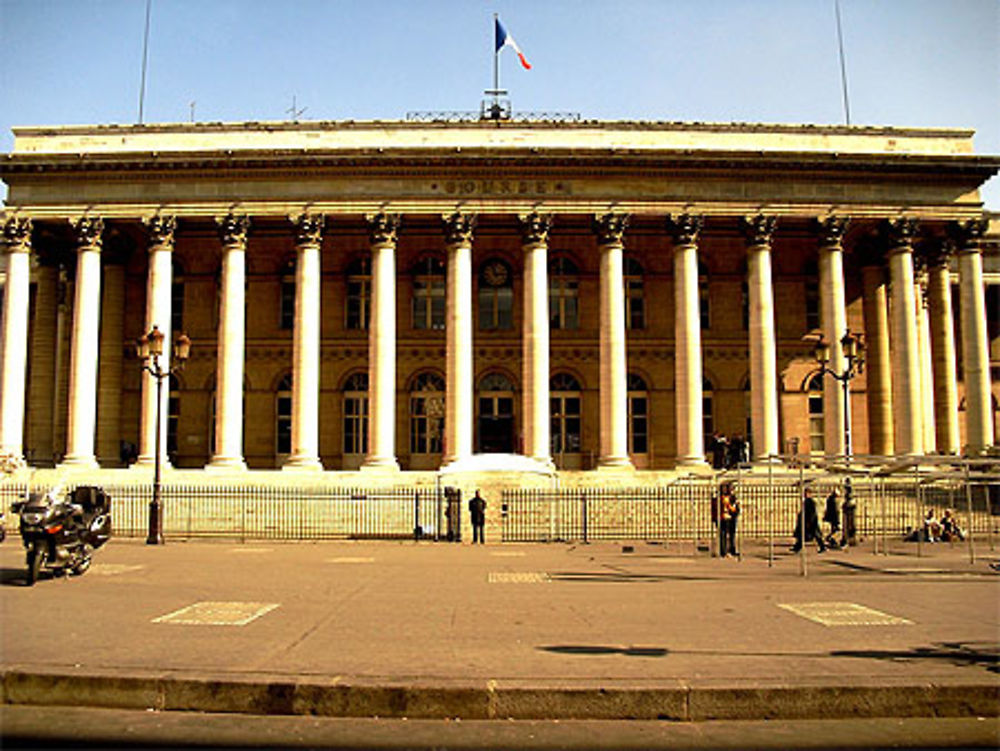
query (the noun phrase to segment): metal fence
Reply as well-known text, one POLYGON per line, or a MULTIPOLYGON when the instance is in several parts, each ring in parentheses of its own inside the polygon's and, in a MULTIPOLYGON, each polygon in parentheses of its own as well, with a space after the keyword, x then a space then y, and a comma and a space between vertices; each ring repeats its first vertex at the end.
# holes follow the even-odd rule
MULTIPOLYGON (((655 541, 695 541, 712 539, 717 533, 712 514, 713 496, 718 491, 718 479, 680 481, 659 487, 613 488, 575 488, 554 490, 518 489, 503 491, 501 510, 502 540, 506 542, 626 540, 655 541)), ((922 528, 926 512, 931 509, 938 519, 946 508, 953 509, 962 530, 981 536, 1000 535, 1000 485, 969 484, 959 481, 926 483, 862 479, 852 484, 858 534, 866 538, 903 538, 922 528)), ((737 533, 744 539, 791 539, 802 502, 802 483, 788 481, 770 482, 756 478, 738 481, 735 491, 741 506, 737 533)), ((817 504, 819 518, 823 517, 825 497, 836 487, 843 494, 844 485, 835 479, 810 481, 817 504)))
MULTIPOLYGON (((460 499, 449 491, 406 488, 356 489, 270 485, 170 485, 161 487, 163 535, 169 538, 222 538, 284 540, 329 539, 404 539, 460 540, 461 516, 460 499)), ((152 487, 147 484, 103 485, 111 498, 114 535, 121 537, 143 537, 147 536, 152 487)), ((24 483, 4 483, 0 488, 0 500, 6 509, 16 499, 25 497, 29 489, 24 483)), ((31 492, 47 492, 49 487, 31 486, 31 492)))

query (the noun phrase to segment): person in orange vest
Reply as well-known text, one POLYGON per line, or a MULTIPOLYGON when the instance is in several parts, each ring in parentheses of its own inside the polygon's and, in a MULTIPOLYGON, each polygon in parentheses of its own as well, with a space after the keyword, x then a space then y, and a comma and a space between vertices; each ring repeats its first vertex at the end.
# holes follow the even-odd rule
POLYGON ((731 483, 727 482, 720 485, 719 508, 721 543, 720 556, 725 557, 729 555, 738 556, 735 543, 737 524, 740 508, 739 503, 733 492, 731 483))

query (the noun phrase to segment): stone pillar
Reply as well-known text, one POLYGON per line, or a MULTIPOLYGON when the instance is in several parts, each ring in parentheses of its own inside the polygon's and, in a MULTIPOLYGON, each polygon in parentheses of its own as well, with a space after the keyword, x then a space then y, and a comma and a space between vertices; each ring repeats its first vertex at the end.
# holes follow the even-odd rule
POLYGON ((675 407, 676 417, 677 463, 679 467, 703 467, 707 465, 704 454, 703 381, 697 238, 702 226, 703 217, 684 214, 677 217, 667 217, 668 231, 673 235, 674 249, 675 343, 675 407))
POLYGON ((893 412, 888 313, 888 298, 884 270, 877 255, 870 255, 862 260, 863 310, 865 325, 865 361, 869 440, 869 454, 889 457, 894 453, 893 412))
POLYGON ((395 251, 400 221, 399 215, 381 213, 367 218, 371 255, 372 298, 369 331, 369 452, 361 469, 380 470, 399 470, 395 452, 396 386, 396 338, 395 251))
POLYGON ((28 396, 29 448, 34 450, 34 464, 40 466, 51 466, 54 461, 55 449, 53 430, 57 340, 56 336, 60 281, 58 268, 50 264, 41 264, 36 271, 36 301, 31 343, 29 352, 31 379, 28 396))
POLYGON ((934 453, 936 449, 933 367, 930 331, 930 326, 926 268, 921 257, 915 256, 915 285, 914 294, 916 305, 919 348, 922 440, 924 453, 934 453))
POLYGON ((936 243, 927 257, 928 275, 928 298, 934 389, 933 400, 935 408, 936 448, 939 453, 955 455, 961 451, 959 430, 955 343, 948 246, 943 243, 936 243))
MULTIPOLYGON (((830 346, 830 360, 828 366, 838 374, 843 373, 847 365, 840 339, 848 332, 847 324, 843 262, 842 238, 848 223, 848 218, 839 216, 830 216, 817 221, 821 323, 823 336, 830 346)), ((824 439, 826 456, 843 456, 847 454, 845 430, 845 411, 850 406, 845 404, 842 384, 836 379, 827 375, 823 377, 824 387, 824 416, 825 428, 824 439)))
POLYGON ((771 261, 771 240, 776 224, 776 217, 758 215, 742 219, 741 225, 746 239, 748 259, 750 369, 751 383, 751 411, 753 438, 753 460, 764 460, 779 453, 776 347, 771 261))
POLYGON ((123 346, 125 309, 125 257, 108 258, 110 248, 106 242, 103 254, 106 260, 102 288, 100 346, 97 413, 97 461, 104 467, 121 466, 121 411, 124 358, 123 346))
POLYGON ((551 454, 549 388, 549 311, 547 271, 547 241, 551 223, 551 216, 534 213, 519 217, 524 255, 524 312, 522 345, 523 389, 523 454, 547 465, 552 465, 551 454))
POLYGON ((443 216, 447 250, 446 389, 444 450, 443 463, 449 463, 470 456, 473 450, 473 427, 474 413, 473 390, 474 368, 473 357, 472 264, 472 239, 476 221, 475 215, 456 213, 443 216))
POLYGON ((70 362, 67 434, 67 451, 63 461, 63 465, 93 468, 98 467, 95 455, 95 429, 98 363, 101 291, 101 259, 103 220, 98 217, 82 217, 74 224, 77 246, 77 257, 70 362))
POLYGON ((319 454, 319 411, 321 335, 321 247, 324 219, 322 215, 302 214, 293 218, 296 234, 296 288, 293 342, 292 416, 291 453, 282 469, 322 470, 319 454))
POLYGON ((20 458, 24 457, 24 425, 28 346, 32 223, 30 219, 13 217, 4 222, 3 233, 7 262, 6 283, 3 292, 3 317, 0 332, 0 430, 0 452, 12 454, 20 458))
POLYGON ((230 214, 217 219, 222 247, 221 305, 219 314, 216 389, 215 438, 214 452, 209 467, 215 469, 246 469, 243 452, 245 327, 245 273, 247 236, 250 224, 248 216, 230 214))
POLYGON ((991 376, 989 368, 989 352, 982 256, 980 241, 987 228, 986 219, 978 218, 952 224, 949 228, 956 245, 959 263, 960 297, 960 308, 966 411, 966 449, 970 455, 978 455, 989 449, 994 443, 991 397, 991 376))
POLYGON ((891 290, 891 339, 893 395, 896 455, 918 456, 923 454, 923 437, 921 389, 921 369, 914 276, 912 241, 916 231, 916 221, 912 219, 900 219, 887 223, 891 290))
MULTIPOLYGON (((143 221, 149 238, 145 320, 142 335, 148 333, 155 325, 163 336, 163 352, 159 359, 160 367, 170 368, 173 333, 171 329, 172 319, 172 261, 176 220, 171 216, 155 215, 143 221)), ((141 375, 142 388, 139 445, 139 454, 135 466, 153 466, 155 462, 157 398, 157 385, 155 377, 144 370, 141 375)), ((167 445, 170 388, 168 379, 163 385, 160 403, 160 457, 161 467, 168 468, 167 445)))
POLYGON ((623 235, 628 223, 628 215, 609 213, 595 218, 594 230, 597 235, 600 260, 599 328, 600 410, 600 451, 598 469, 634 469, 628 454, 628 396, 623 264, 623 235))

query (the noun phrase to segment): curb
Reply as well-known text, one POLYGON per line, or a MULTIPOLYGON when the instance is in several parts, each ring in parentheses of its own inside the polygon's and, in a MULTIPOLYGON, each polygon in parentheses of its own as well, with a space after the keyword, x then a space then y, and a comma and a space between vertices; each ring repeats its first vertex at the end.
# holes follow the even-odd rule
POLYGON ((542 720, 567 719, 707 721, 711 720, 779 720, 893 717, 1000 717, 1000 685, 979 684, 805 685, 730 687, 685 685, 648 687, 552 686, 502 685, 499 681, 429 684, 327 680, 303 680, 283 678, 246 679, 152 675, 73 674, 3 670, 1 704, 74 706, 269 715, 483 720, 488 719, 542 720))

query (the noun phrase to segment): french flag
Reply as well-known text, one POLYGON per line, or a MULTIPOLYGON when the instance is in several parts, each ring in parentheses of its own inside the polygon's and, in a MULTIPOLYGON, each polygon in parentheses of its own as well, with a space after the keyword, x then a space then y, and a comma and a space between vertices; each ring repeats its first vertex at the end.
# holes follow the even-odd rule
POLYGON ((526 69, 531 69, 531 65, 526 58, 514 39, 508 33, 497 17, 495 20, 495 51, 497 55, 505 46, 509 46, 515 51, 522 66, 526 69))

